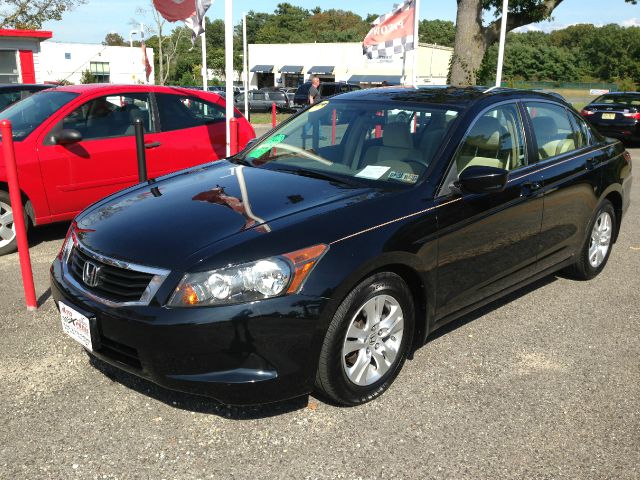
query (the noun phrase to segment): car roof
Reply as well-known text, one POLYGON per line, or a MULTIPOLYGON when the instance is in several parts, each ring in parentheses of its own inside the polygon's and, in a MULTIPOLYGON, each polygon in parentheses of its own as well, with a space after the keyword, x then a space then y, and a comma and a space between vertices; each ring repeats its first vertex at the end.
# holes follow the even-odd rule
POLYGON ((358 90, 341 94, 335 97, 344 100, 359 100, 371 102, 399 102, 436 104, 446 106, 454 106, 458 108, 467 108, 486 99, 493 99, 497 101, 522 98, 548 100, 567 105, 567 102, 555 95, 536 91, 493 87, 489 88, 476 86, 472 87, 462 87, 442 86, 422 88, 408 87, 397 87, 393 86, 358 90))
POLYGON ((59 86, 55 88, 58 91, 77 93, 81 94, 99 91, 104 91, 105 93, 126 91, 131 92, 143 92, 174 93, 176 92, 192 94, 195 92, 200 94, 209 95, 217 95, 214 93, 200 90, 174 86, 147 85, 111 84, 104 84, 96 83, 94 84, 83 84, 77 85, 59 86))
POLYGON ((30 90, 43 89, 52 88, 56 85, 40 84, 0 84, 0 91, 7 90, 11 91, 22 90, 30 90))

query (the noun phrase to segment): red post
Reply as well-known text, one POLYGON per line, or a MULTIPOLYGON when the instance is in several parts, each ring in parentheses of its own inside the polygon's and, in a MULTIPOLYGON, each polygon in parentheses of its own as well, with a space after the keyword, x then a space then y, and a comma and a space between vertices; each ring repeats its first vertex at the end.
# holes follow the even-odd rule
POLYGON ((238 127, 237 120, 235 117, 230 119, 230 152, 232 156, 238 153, 239 149, 238 132, 238 127))
POLYGON ((24 212, 19 184, 15 153, 12 135, 12 126, 10 121, 3 119, 0 123, 0 129, 2 137, 4 160, 9 187, 9 192, 13 215, 13 221, 16 234, 23 284, 27 308, 29 310, 37 310, 37 300, 36 298, 25 223, 24 212))
POLYGON ((277 118, 276 116, 277 112, 276 108, 276 104, 274 101, 272 104, 272 127, 274 127, 275 128, 277 124, 277 118))
POLYGON ((336 141, 336 129, 337 117, 337 113, 336 109, 333 109, 332 116, 332 145, 335 145, 336 141))

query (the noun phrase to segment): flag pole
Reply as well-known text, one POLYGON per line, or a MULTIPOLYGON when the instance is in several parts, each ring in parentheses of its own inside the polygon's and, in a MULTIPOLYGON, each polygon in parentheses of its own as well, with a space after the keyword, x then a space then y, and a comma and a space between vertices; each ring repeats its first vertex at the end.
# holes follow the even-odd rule
POLYGON ((414 87, 417 87, 417 77, 418 79, 417 70, 418 63, 419 43, 419 18, 420 4, 420 0, 415 0, 414 37, 414 50, 413 55, 412 78, 412 83, 414 87))
POLYGON ((501 25, 500 38, 498 58, 497 68, 496 83, 496 87, 500 87, 502 82, 502 74, 504 58, 504 53, 506 37, 506 33, 508 10, 508 0, 503 0, 503 4, 501 25))
POLYGON ((203 91, 208 91, 207 55, 206 50, 206 32, 205 28, 206 24, 205 16, 203 16, 202 22, 202 26, 203 32, 201 35, 201 40, 202 62, 202 72, 203 91))
POLYGON ((233 9, 232 0, 225 0, 225 71, 226 93, 225 99, 226 109, 226 152, 227 158, 231 153, 231 135, 230 120, 234 117, 233 86, 233 9))
POLYGON ((243 66, 244 74, 243 83, 245 92, 244 95, 244 114, 247 119, 249 119, 249 108, 248 99, 249 83, 248 60, 247 30, 247 18, 246 13, 243 16, 243 66))

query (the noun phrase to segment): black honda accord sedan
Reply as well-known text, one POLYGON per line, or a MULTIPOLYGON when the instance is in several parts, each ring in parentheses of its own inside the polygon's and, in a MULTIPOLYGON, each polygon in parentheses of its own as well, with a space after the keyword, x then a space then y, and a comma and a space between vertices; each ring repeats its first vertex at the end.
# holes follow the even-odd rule
POLYGON ((605 139, 563 101, 546 94, 508 90, 386 88, 347 93, 308 108, 235 157, 172 174, 119 192, 89 207, 77 217, 51 270, 52 292, 61 313, 63 330, 102 360, 171 389, 206 395, 228 404, 256 404, 294 397, 314 391, 342 404, 355 405, 374 399, 390 386, 412 350, 423 345, 428 334, 449 321, 561 268, 580 280, 594 278, 605 266, 629 203, 632 160, 619 142, 605 139))

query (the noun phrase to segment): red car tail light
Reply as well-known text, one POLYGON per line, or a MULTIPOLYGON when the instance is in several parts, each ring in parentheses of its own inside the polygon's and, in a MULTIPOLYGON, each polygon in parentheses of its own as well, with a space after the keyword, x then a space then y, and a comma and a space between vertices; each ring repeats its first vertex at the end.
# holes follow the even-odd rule
POLYGON ((632 119, 640 120, 640 112, 636 112, 638 113, 624 113, 623 115, 627 118, 634 118, 632 119))
POLYGON ((589 110, 584 109, 581 111, 581 115, 584 116, 589 116, 594 114, 596 112, 589 110))

